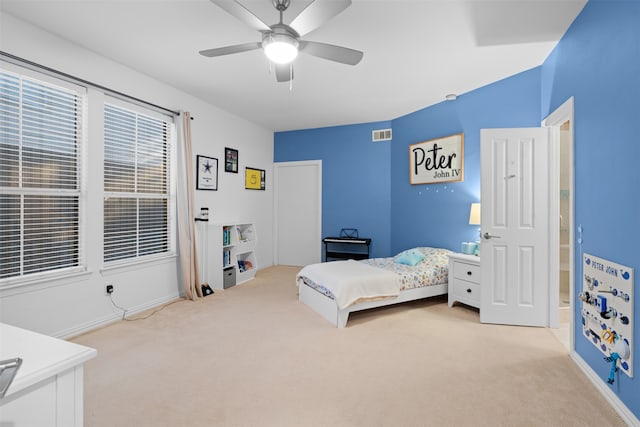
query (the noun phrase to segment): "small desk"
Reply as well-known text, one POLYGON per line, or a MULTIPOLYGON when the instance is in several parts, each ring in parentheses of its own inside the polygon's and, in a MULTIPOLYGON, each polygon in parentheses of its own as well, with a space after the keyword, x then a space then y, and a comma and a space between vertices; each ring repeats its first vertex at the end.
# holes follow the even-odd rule
POLYGON ((0 426, 30 426, 79 427, 83 426, 83 364, 96 356, 97 350, 9 325, 0 323, 0 360, 18 357, 22 358, 23 362, 3 399, 0 399, 0 426))
POLYGON ((325 262, 330 258, 335 259, 356 259, 356 260, 369 258, 369 251, 371 240, 371 238, 332 237, 325 237, 323 241, 325 245, 325 262))

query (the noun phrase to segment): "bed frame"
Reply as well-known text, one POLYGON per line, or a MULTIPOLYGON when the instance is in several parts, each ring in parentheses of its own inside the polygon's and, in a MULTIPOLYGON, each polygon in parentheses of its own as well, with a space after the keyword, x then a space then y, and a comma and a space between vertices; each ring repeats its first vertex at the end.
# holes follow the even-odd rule
POLYGON ((339 310, 335 301, 314 289, 304 284, 299 285, 299 301, 305 304, 322 316, 331 323, 340 329, 345 327, 350 313, 367 309, 379 307, 431 297, 448 293, 448 283, 404 290, 396 297, 373 301, 363 302, 352 305, 342 310, 339 310))

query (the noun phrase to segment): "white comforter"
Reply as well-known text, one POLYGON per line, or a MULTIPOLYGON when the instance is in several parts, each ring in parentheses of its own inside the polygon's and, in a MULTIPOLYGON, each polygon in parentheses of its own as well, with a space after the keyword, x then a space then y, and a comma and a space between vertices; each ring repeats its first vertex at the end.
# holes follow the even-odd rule
POLYGON ((302 286, 302 277, 306 277, 316 283, 321 284, 332 292, 334 296, 339 309, 343 309, 357 302, 382 298, 398 296, 400 292, 400 282, 397 274, 353 260, 337 261, 314 264, 304 267, 298 274, 296 279, 299 286, 302 286))

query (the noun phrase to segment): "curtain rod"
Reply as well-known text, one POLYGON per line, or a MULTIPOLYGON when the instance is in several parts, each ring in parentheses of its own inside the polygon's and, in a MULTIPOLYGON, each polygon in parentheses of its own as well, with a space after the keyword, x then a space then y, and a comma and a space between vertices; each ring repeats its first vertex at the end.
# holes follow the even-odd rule
MULTIPOLYGON (((102 90, 112 95, 129 100, 136 102, 134 103, 142 104, 175 116, 179 116, 180 112, 169 109, 152 103, 123 93, 92 82, 51 68, 2 51, 0 51, 0 56, 4 57, 4 59, 13 64, 26 66, 37 71, 43 71, 47 74, 69 81, 72 83, 78 83, 102 90)), ((192 116, 191 120, 195 119, 192 116)))

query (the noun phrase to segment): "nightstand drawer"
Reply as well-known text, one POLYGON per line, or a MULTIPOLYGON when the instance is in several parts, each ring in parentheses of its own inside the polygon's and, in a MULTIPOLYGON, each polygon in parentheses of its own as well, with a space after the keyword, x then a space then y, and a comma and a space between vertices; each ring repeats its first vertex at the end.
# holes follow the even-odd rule
POLYGON ((479 307, 480 301, 480 286, 478 283, 474 283, 463 280, 455 280, 453 283, 453 294, 456 300, 467 303, 476 307, 479 307))
POLYGON ((454 270, 453 275, 455 279, 460 279, 472 282, 479 283, 480 281, 480 269, 479 265, 475 265, 458 262, 453 262, 454 270))
POLYGON ((449 255, 449 287, 448 304, 451 308, 455 302, 460 302, 473 307, 480 308, 481 293, 480 276, 480 257, 471 255, 453 253, 449 255))

